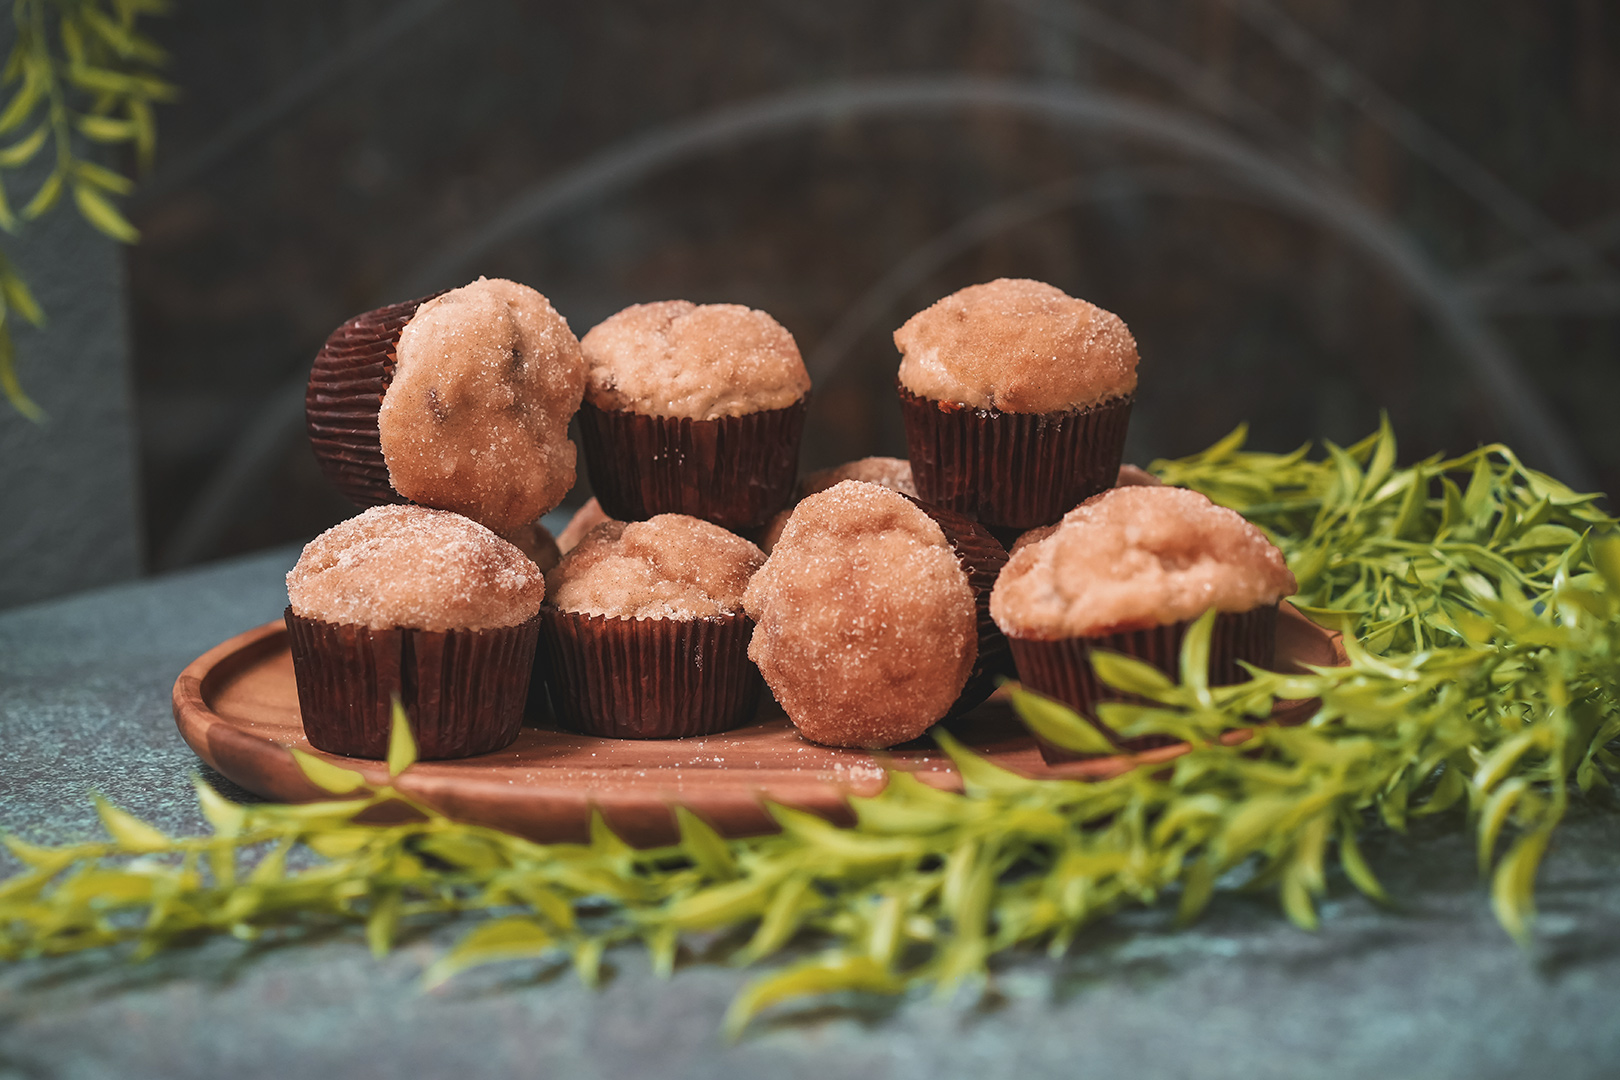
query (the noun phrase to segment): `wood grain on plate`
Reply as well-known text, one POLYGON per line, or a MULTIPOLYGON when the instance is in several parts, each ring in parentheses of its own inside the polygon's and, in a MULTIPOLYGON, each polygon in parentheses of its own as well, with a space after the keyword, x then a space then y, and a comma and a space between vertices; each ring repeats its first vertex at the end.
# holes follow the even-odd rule
MULTIPOLYGON (((585 840, 593 807, 627 841, 642 847, 674 842, 676 831, 673 807, 684 804, 728 836, 747 836, 775 830, 765 800, 804 809, 841 824, 854 821, 846 798, 881 791, 887 768, 906 770, 938 788, 960 790, 960 778, 944 753, 920 743, 878 753, 820 747, 803 741, 772 703, 757 724, 721 735, 669 740, 614 740, 528 726, 504 751, 473 758, 416 764, 399 779, 401 790, 459 820, 491 826, 542 841, 585 840)), ((174 714, 182 737, 204 761, 240 786, 268 798, 298 802, 327 796, 307 780, 285 748, 294 745, 362 773, 372 784, 386 782, 384 763, 319 753, 304 738, 285 627, 278 621, 233 637, 197 659, 180 674, 173 691, 174 714)), ((999 696, 949 726, 969 746, 1007 769, 1031 777, 1103 779, 1143 764, 1163 762, 1185 753, 1185 745, 1053 765, 1044 763, 1034 741, 999 696)), ((1277 669, 1343 664, 1342 640, 1284 604, 1278 620, 1277 669)), ((1303 719, 1308 705, 1296 704, 1273 713, 1278 722, 1303 719)))

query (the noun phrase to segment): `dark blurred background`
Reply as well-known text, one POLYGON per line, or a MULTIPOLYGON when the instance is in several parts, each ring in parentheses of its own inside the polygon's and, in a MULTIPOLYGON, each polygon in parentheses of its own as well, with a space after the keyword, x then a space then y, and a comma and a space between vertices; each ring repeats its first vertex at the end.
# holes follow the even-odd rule
POLYGON ((816 380, 804 467, 902 450, 890 332, 912 313, 958 287, 1000 276, 1039 277, 1122 315, 1137 336, 1143 365, 1129 453, 1137 462, 1198 450, 1246 419, 1260 449, 1362 437, 1387 409, 1408 459, 1500 439, 1578 487, 1620 491, 1620 443, 1611 420, 1620 392, 1620 7, 1600 0, 989 0, 535 4, 508 0, 191 0, 149 27, 169 50, 184 100, 159 111, 159 162, 129 204, 143 240, 125 253, 141 567, 164 570, 307 537, 353 511, 321 478, 302 435, 301 384, 320 341, 350 314, 483 275, 513 277, 545 292, 579 334, 628 303, 673 298, 744 303, 770 311, 796 335, 816 380))

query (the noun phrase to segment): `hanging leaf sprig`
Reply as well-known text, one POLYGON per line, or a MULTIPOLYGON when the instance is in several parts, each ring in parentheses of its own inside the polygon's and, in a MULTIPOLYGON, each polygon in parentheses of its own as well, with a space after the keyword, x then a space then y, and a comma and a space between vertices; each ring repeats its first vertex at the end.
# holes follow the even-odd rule
MULTIPOLYGON (((154 104, 175 99, 176 89, 157 75, 167 60, 164 51, 137 29, 140 17, 168 12, 168 0, 12 0, 15 39, 0 78, 4 99, 0 112, 0 200, 0 228, 10 233, 52 211, 68 192, 81 215, 98 230, 118 242, 133 243, 140 235, 112 201, 133 189, 133 179, 84 156, 87 145, 129 146, 136 168, 149 169, 155 150, 154 104), (7 188, 8 176, 33 165, 48 152, 51 166, 17 211, 7 188)), ((13 316, 41 326, 46 316, 13 261, 0 251, 0 389, 15 410, 37 421, 43 413, 24 391, 17 377, 11 330, 13 316)))
MULTIPOLYGON (((943 993, 988 981, 990 958, 1017 947, 1066 951, 1084 926, 1126 906, 1173 902, 1191 920, 1234 875, 1275 893, 1294 923, 1313 928, 1335 859, 1352 885, 1380 902, 1386 894, 1359 848, 1365 830, 1435 814, 1471 823, 1499 922, 1520 940, 1532 933, 1535 870, 1570 800, 1620 775, 1620 537, 1593 500, 1526 468, 1501 446, 1400 470, 1388 428, 1322 458, 1244 452, 1240 433, 1198 456, 1154 466, 1165 478, 1202 489, 1268 527, 1289 555, 1310 610, 1348 629, 1349 666, 1296 675, 1260 672, 1240 686, 1209 687, 1203 673, 1212 619, 1199 620, 1186 636, 1179 682, 1127 657, 1098 655, 1098 674, 1143 702, 1106 705, 1103 720, 1127 735, 1170 734, 1190 745, 1168 768, 1136 770, 1099 783, 1027 779, 999 768, 938 733, 962 775, 964 794, 945 793, 897 771, 879 795, 851 800, 857 823, 847 830, 791 808, 773 807, 779 834, 730 842, 682 810, 678 845, 638 852, 596 821, 588 843, 543 845, 450 819, 321 758, 297 754, 306 774, 335 798, 303 806, 237 806, 197 785, 214 836, 174 839, 102 803, 111 841, 52 849, 9 842, 28 869, 0 885, 0 957, 24 957, 121 944, 138 956, 202 934, 287 935, 337 921, 361 924, 374 951, 387 950, 401 927, 470 916, 478 921, 424 975, 430 987, 476 965, 515 958, 570 963, 589 984, 613 947, 640 942, 667 975, 690 935, 705 934, 706 952, 746 965, 787 957, 749 982, 734 1002, 725 1025, 735 1035, 762 1009, 835 990, 894 993, 920 987, 943 993), (1285 729, 1258 724, 1278 698, 1321 702, 1305 725, 1285 729), (359 816, 386 804, 417 815, 401 825, 363 824, 359 816)), ((1045 737, 1085 752, 1101 746, 1089 721, 1016 688, 1013 705, 1045 737)), ((390 758, 391 776, 408 768, 415 755, 401 714, 390 758)))

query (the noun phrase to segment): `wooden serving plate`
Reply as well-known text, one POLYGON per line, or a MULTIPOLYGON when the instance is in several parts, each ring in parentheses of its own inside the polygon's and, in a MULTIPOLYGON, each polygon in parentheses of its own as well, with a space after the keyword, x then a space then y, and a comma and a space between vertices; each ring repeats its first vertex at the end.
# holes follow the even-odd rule
MULTIPOLYGON (((673 807, 685 805, 727 836, 759 835, 777 828, 763 805, 766 800, 809 811, 844 825, 854 821, 847 797, 876 794, 886 783, 885 769, 904 769, 937 788, 961 790, 960 776, 940 749, 915 745, 879 752, 833 749, 804 742, 774 704, 768 703, 759 723, 720 735, 670 740, 615 740, 526 726, 513 745, 497 753, 459 760, 418 763, 399 778, 400 790, 458 820, 486 825, 541 841, 583 841, 594 807, 624 840, 641 847, 672 843, 677 837, 673 807)), ((387 782, 384 763, 314 752, 304 737, 285 626, 278 620, 229 639, 198 658, 181 673, 173 690, 173 708, 180 734, 199 757, 232 781, 262 796, 288 802, 331 797, 309 782, 286 749, 295 746, 362 773, 373 784, 387 782)), ((996 697, 948 727, 963 743, 1009 770, 1031 777, 1099 780, 1186 753, 1186 744, 1049 765, 1007 703, 996 697)), ((1279 609, 1277 670, 1346 663, 1342 640, 1285 604, 1279 609)), ((1288 703, 1273 713, 1274 723, 1304 720, 1311 703, 1288 703)), ((1227 741, 1243 741, 1246 732, 1231 732, 1227 741)))

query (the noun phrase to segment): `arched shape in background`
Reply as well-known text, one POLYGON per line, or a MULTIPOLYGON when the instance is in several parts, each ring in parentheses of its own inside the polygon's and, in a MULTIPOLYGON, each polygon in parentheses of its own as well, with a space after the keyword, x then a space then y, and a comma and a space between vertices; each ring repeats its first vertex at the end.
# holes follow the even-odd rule
MULTIPOLYGON (((1562 431, 1543 395, 1525 376, 1507 347, 1482 318, 1471 296, 1397 226, 1376 213, 1331 178, 1306 171, 1254 147, 1186 111, 1173 110, 1087 87, 965 77, 858 80, 796 90, 720 108, 625 140, 519 194, 477 228, 387 290, 395 299, 458 284, 474 263, 513 238, 581 206, 617 194, 653 174, 721 147, 810 125, 865 117, 946 115, 967 110, 995 110, 1096 136, 1149 147, 1220 169, 1226 177, 1274 206, 1331 230, 1387 271, 1434 320, 1509 437, 1527 458, 1580 489, 1592 488, 1591 475, 1573 441, 1562 431)), ((207 553, 240 493, 262 469, 267 448, 278 446, 302 425, 301 382, 275 394, 202 491, 159 559, 160 565, 180 565, 207 553)))

